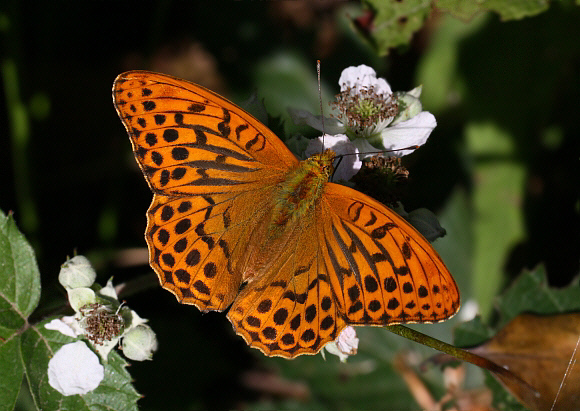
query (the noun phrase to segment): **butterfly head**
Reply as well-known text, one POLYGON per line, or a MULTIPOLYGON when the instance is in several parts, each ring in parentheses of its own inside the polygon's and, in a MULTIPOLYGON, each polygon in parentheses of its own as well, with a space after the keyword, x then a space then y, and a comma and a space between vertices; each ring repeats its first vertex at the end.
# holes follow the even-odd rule
POLYGON ((332 150, 328 149, 322 153, 313 155, 306 160, 315 168, 317 169, 319 173, 323 175, 327 180, 331 177, 334 171, 334 167, 333 162, 336 157, 336 153, 332 150))

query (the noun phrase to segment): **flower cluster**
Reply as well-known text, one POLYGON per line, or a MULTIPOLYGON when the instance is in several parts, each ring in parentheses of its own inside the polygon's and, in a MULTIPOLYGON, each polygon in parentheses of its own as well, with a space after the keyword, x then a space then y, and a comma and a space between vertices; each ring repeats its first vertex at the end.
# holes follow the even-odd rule
MULTIPOLYGON (((390 85, 383 78, 377 78, 374 70, 367 66, 362 65, 344 69, 339 80, 341 91, 333 105, 331 117, 323 119, 304 110, 290 109, 290 113, 295 123, 309 125, 314 128, 349 142, 350 147, 343 143, 341 147, 335 147, 331 139, 325 134, 323 147, 332 149, 339 155, 355 150, 363 158, 370 157, 378 151, 390 150, 384 153, 388 156, 400 157, 412 153, 415 148, 424 144, 437 124, 435 118, 431 113, 422 110, 422 105, 419 99, 422 89, 418 87, 408 92, 392 92, 390 85)), ((323 138, 319 137, 319 143, 312 142, 307 149, 308 153, 315 150, 314 145, 321 146, 323 138)), ((355 169, 343 175, 352 177, 359 170, 355 169)))
POLYGON ((85 394, 97 388, 104 377, 104 368, 100 361, 107 363, 108 353, 120 342, 124 355, 129 359, 140 361, 151 359, 152 354, 157 348, 157 340, 153 331, 135 312, 119 302, 111 279, 104 288, 94 283, 96 274, 89 261, 84 256, 75 256, 62 265, 58 280, 66 289, 70 305, 75 312, 75 316, 67 316, 53 320, 45 325, 47 329, 59 331, 63 334, 77 339, 77 341, 63 345, 49 362, 48 368, 49 384, 63 395, 85 394))

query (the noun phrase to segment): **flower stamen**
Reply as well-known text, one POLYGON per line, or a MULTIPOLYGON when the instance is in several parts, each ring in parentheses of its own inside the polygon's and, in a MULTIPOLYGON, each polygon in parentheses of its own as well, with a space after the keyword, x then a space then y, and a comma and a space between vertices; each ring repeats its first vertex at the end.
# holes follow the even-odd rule
POLYGON ((348 87, 336 96, 336 102, 331 103, 338 112, 338 119, 357 135, 367 135, 373 133, 368 131, 375 128, 386 121, 390 122, 398 114, 398 104, 397 100, 393 98, 391 94, 386 95, 382 93, 378 94, 374 86, 356 88, 348 87))
POLYGON ((122 316, 119 314, 114 312, 107 307, 96 303, 91 303, 81 308, 80 312, 81 312, 84 318, 84 326, 86 333, 88 339, 96 345, 102 345, 106 341, 110 341, 121 333, 124 326, 124 322, 122 316))

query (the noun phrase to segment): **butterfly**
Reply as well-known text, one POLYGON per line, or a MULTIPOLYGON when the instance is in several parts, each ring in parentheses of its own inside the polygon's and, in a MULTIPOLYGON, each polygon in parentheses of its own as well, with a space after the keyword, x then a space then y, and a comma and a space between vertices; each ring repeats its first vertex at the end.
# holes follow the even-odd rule
POLYGON ((119 75, 113 85, 114 105, 129 134, 135 157, 154 195, 147 213, 146 237, 151 265, 164 288, 172 292, 180 302, 194 305, 203 312, 229 310, 227 316, 237 334, 266 355, 293 358, 302 354, 315 354, 326 344, 334 340, 347 325, 368 325, 381 326, 400 323, 433 323, 449 318, 459 310, 459 292, 456 284, 440 257, 425 238, 396 213, 368 196, 348 187, 330 182, 335 155, 330 149, 300 162, 276 135, 249 113, 217 94, 198 85, 171 76, 144 71, 131 71, 119 75))

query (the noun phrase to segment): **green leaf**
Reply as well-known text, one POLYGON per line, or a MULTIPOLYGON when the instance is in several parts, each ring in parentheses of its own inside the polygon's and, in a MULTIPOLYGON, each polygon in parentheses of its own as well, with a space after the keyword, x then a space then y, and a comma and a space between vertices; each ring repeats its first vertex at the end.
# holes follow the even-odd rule
POLYGON ((24 369, 20 355, 20 336, 14 335, 13 337, 3 342, 0 346, 0 368, 2 371, 0 374, 0 411, 5 411, 13 410, 19 393, 24 373, 24 369))
POLYGON ((137 401, 140 397, 131 384, 131 377, 125 368, 127 364, 116 351, 112 351, 109 355, 107 364, 103 364, 105 368, 105 377, 98 387, 93 391, 83 395, 64 396, 49 385, 47 375, 49 361, 60 348, 65 344, 75 341, 75 339, 66 336, 57 331, 47 330, 44 326, 51 319, 47 319, 42 322, 29 328, 23 335, 22 342, 22 355, 24 359, 28 384, 32 393, 35 403, 39 409, 46 410, 72 409, 79 410, 98 410, 103 409, 126 410, 137 410, 137 401))
POLYGON ((354 26, 358 33, 368 41, 379 55, 383 56, 387 54, 389 49, 400 45, 405 45, 409 43, 414 33, 421 28, 431 9, 431 0, 383 1, 385 0, 364 0, 363 4, 370 9, 374 17, 369 29, 363 29, 360 27, 354 26))
POLYGON ((0 261, 2 274, 0 278, 0 336, 5 338, 14 331, 24 326, 28 317, 37 306, 40 296, 40 275, 33 250, 17 227, 12 216, 7 216, 0 210, 0 261))
POLYGON ((491 338, 494 334, 492 329, 491 329, 482 322, 480 316, 477 316, 472 320, 461 324, 454 329, 454 342, 456 346, 463 347, 469 347, 477 345, 491 338))
POLYGON ((488 11, 496 12, 503 21, 521 19, 539 14, 547 10, 549 6, 549 0, 482 0, 476 1, 454 0, 437 0, 436 5, 440 10, 449 12, 454 16, 461 19, 466 20, 473 18, 476 14, 488 11))
POLYGON ((13 409, 18 396, 24 373, 24 368, 20 352, 21 335, 20 330, 27 326, 28 317, 38 305, 40 294, 40 276, 33 250, 17 227, 12 216, 7 216, 0 210, 0 354, 0 406, 0 411, 13 409))
POLYGON ((522 273, 512 285, 509 289, 504 292, 496 301, 496 305, 501 317, 501 327, 521 313, 526 312, 540 314, 554 314, 580 310, 580 277, 576 278, 569 286, 561 289, 549 287, 546 276, 545 268, 539 265, 536 269, 522 273))

